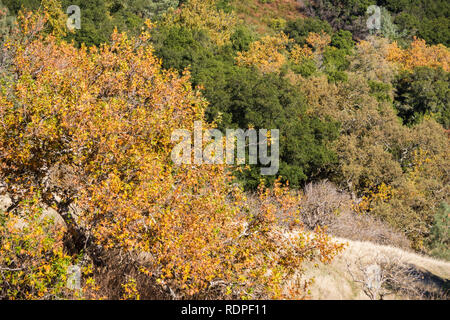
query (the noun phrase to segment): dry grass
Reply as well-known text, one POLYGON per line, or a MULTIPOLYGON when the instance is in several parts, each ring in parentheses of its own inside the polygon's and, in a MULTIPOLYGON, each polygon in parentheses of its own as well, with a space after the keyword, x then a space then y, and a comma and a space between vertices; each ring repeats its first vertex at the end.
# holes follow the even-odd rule
POLYGON ((334 236, 351 240, 367 241, 384 245, 390 245, 405 249, 410 249, 410 244, 406 236, 390 227, 385 223, 366 213, 358 213, 353 210, 353 202, 350 195, 343 191, 338 190, 336 186, 327 181, 322 181, 317 183, 311 183, 305 187, 301 208, 300 217, 303 222, 308 229, 312 230, 318 225, 322 227, 327 226, 330 234, 334 236))
POLYGON ((315 277, 315 281, 311 288, 311 299, 365 300, 370 298, 364 293, 364 286, 355 280, 365 280, 361 269, 376 263, 381 267, 388 280, 383 288, 384 294, 384 299, 447 299, 448 289, 450 278, 450 263, 403 250, 395 247, 375 244, 368 242, 346 240, 337 238, 339 242, 347 243, 347 249, 329 265, 322 265, 318 268, 306 268, 305 278, 315 277))
POLYGON ((291 20, 299 18, 304 16, 300 13, 300 9, 304 6, 303 1, 293 0, 272 0, 271 3, 262 3, 258 0, 247 0, 245 1, 237 0, 232 2, 233 7, 236 9, 237 16, 244 21, 246 25, 256 26, 256 32, 263 35, 274 31, 270 29, 269 24, 271 19, 280 19, 291 20))

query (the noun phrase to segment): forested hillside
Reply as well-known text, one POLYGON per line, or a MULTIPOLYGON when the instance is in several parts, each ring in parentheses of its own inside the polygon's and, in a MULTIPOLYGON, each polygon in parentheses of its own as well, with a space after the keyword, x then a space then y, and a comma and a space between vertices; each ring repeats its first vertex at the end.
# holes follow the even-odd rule
MULTIPOLYGON (((348 245, 334 238, 384 245, 448 261, 450 257, 450 180, 450 99, 449 2, 444 0, 384 1, 360 0, 247 0, 0 0, 0 299, 307 299, 312 277, 335 259, 342 266, 348 245), (279 130, 279 169, 275 175, 260 174, 263 164, 223 164, 176 163, 171 156, 175 144, 173 132, 180 129, 191 130, 202 120, 203 130, 258 129, 279 130), (75 291, 66 285, 72 266, 81 268, 80 289, 75 291), (380 28, 367 23, 376 17, 380 28)), ((400 268, 384 282, 387 296, 446 299, 450 272, 441 272, 432 295, 400 268), (413 294, 401 285, 415 288, 413 294)))

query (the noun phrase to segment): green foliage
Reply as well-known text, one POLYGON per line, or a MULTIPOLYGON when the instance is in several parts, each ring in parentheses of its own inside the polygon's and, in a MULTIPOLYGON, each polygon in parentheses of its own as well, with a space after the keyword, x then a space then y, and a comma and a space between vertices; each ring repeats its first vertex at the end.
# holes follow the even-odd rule
POLYGON ((349 62, 346 57, 348 51, 344 49, 338 49, 334 47, 327 47, 324 52, 323 57, 324 61, 325 71, 328 75, 329 80, 332 82, 347 81, 347 75, 344 71, 349 67, 349 62))
POLYGON ((331 44, 332 46, 342 50, 347 54, 350 54, 355 46, 355 44, 352 38, 352 34, 348 31, 343 30, 339 30, 339 31, 333 34, 331 38, 331 44))
POLYGON ((315 18, 300 18, 300 19, 288 21, 286 27, 284 28, 284 32, 299 45, 302 46, 306 44, 306 39, 311 31, 312 32, 320 34, 322 31, 326 33, 331 34, 332 30, 328 22, 315 18))
MULTIPOLYGON (((103 43, 107 42, 114 28, 117 27, 119 31, 125 31, 133 35, 138 35, 145 19, 158 19, 171 8, 178 7, 179 0, 126 0, 122 1, 118 0, 58 0, 61 5, 64 12, 71 5, 76 5, 80 7, 81 11, 81 29, 75 30, 67 35, 66 39, 70 41, 73 40, 79 45, 83 43, 89 46, 94 45, 98 46, 103 43)), ((5 4, 10 10, 12 14, 16 15, 21 8, 37 11, 41 5, 42 0, 4 0, 5 4)))
POLYGON ((367 18, 366 9, 371 5, 377 5, 382 7, 382 27, 381 34, 386 37, 404 42, 411 40, 411 36, 415 35, 426 40, 429 44, 435 44, 442 43, 449 47, 450 41, 450 3, 446 0, 380 0, 376 1, 366 0, 340 0, 336 1, 328 0, 322 0, 318 1, 311 1, 307 8, 307 12, 310 16, 314 16, 330 23, 334 30, 347 30, 352 32, 354 38, 363 38, 369 34, 366 25, 367 18), (391 19, 390 11, 394 17, 391 19))
POLYGON ((64 0, 63 8, 67 8, 68 6, 73 4, 79 6, 81 10, 81 30, 76 30, 72 33, 68 35, 68 40, 74 40, 79 44, 83 43, 88 46, 95 45, 99 45, 108 41, 114 27, 110 16, 107 4, 105 0, 98 0, 88 1, 80 0, 78 1, 64 0))
POLYGON ((238 26, 235 31, 232 35, 230 39, 232 44, 233 49, 236 51, 246 51, 249 49, 250 43, 251 43, 256 40, 256 38, 254 34, 247 27, 243 26, 238 26))
POLYGON ((328 21, 334 30, 346 30, 351 32, 355 38, 360 38, 368 34, 366 23, 366 11, 369 6, 376 3, 375 1, 367 0, 322 0, 309 2, 307 9, 307 13, 312 16, 316 16, 322 20, 328 21))
POLYGON ((163 26, 153 33, 153 41, 157 55, 163 59, 163 67, 167 69, 172 68, 181 71, 189 67, 194 69, 202 67, 204 61, 214 59, 213 45, 205 32, 201 30, 195 30, 182 26, 163 26))
POLYGON ((437 44, 441 43, 447 45, 445 46, 450 46, 450 28, 449 11, 447 8, 447 15, 436 18, 424 18, 419 25, 418 28, 417 36, 424 39, 431 44, 437 44))
POLYGON ((405 124, 412 124, 417 123, 422 119, 424 115, 431 115, 447 129, 450 127, 450 88, 449 90, 450 73, 446 72, 441 68, 417 67, 411 72, 406 71, 400 74, 395 84, 396 90, 395 105, 399 113, 405 124))
POLYGON ((431 229, 431 233, 429 246, 431 250, 430 252, 432 255, 443 259, 450 260, 450 206, 445 202, 441 204, 434 217, 434 221, 433 225, 431 229))
POLYGON ((272 20, 271 18, 269 25, 273 30, 277 31, 281 31, 285 28, 287 23, 285 19, 281 18, 273 18, 272 20))
MULTIPOLYGON (((219 0, 216 2, 216 6, 218 10, 221 10, 227 13, 231 13, 233 9, 232 5, 230 4, 231 0, 219 0)), ((183 0, 179 3, 185 2, 188 0, 183 0)))
MULTIPOLYGON (((434 66, 441 65, 445 68, 448 60, 444 46, 429 48, 418 39, 411 49, 403 50, 389 41, 395 40, 400 47, 406 47, 414 34, 432 43, 449 44, 449 2, 445 0, 337 0, 310 1, 305 12, 312 17, 291 20, 294 15, 272 16, 263 19, 264 29, 249 18, 247 24, 239 24, 233 9, 234 1, 168 0, 45 0, 47 4, 55 4, 48 14, 55 24, 46 33, 55 31, 68 5, 78 5, 81 9, 81 30, 66 33, 64 39, 89 46, 108 42, 115 26, 135 40, 145 20, 150 17, 157 25, 149 33, 157 57, 162 59, 162 67, 182 74, 187 68, 192 73, 185 86, 200 87, 209 104, 205 111, 206 120, 216 123, 219 128, 279 128, 281 133, 279 174, 295 188, 310 180, 328 178, 352 192, 355 198, 372 195, 369 211, 409 237, 417 248, 423 250, 425 242, 435 256, 448 258, 448 202, 445 195, 448 175, 443 168, 449 167, 444 153, 448 148, 448 139, 443 128, 450 129, 449 73, 434 66), (272 52, 263 46, 262 63, 273 61, 275 52, 282 62, 276 71, 262 71, 251 64, 237 64, 238 53, 247 52, 260 39, 268 35, 255 32, 265 30, 273 37, 273 31, 283 31, 292 41, 272 52), (373 3, 382 6, 382 28, 377 36, 368 36, 366 8, 373 3), (398 73, 393 62, 397 62, 409 70, 398 73), (389 190, 383 198, 378 192, 382 186, 389 190), (445 202, 439 211, 436 207, 441 202, 445 202), (418 65, 429 65, 434 67, 414 67, 418 65)), ((0 36, 8 32, 14 18, 22 7, 37 11, 44 1, 38 0, 0 0, 0 5, 9 7, 8 15, 0 14, 0 36)), ((255 189, 260 183, 259 165, 239 168, 235 173, 246 188, 255 189)), ((1 57, 2 91, 15 80, 10 70, 11 56, 1 57)), ((255 8, 273 8, 260 5, 274 1, 251 2, 255 8)), ((266 178, 268 184, 273 183, 276 177, 266 178)), ((246 13, 241 13, 258 17, 259 12, 246 13)))
MULTIPOLYGON (((334 34, 328 22, 313 18, 307 18, 305 19, 299 19, 288 23, 284 31, 294 42, 300 46, 306 46, 308 35, 312 33, 322 34, 323 33, 331 35, 331 41, 330 46, 325 47, 323 55, 319 60, 319 66, 314 65, 313 59, 306 59, 300 64, 291 67, 294 72, 307 77, 314 73, 318 67, 324 71, 328 76, 329 81, 333 82, 346 81, 348 76, 344 72, 349 66, 349 62, 346 56, 351 54, 355 45, 352 38, 352 34, 348 31, 340 30, 334 34)), ((308 45, 311 46, 310 42, 308 45)))
MULTIPOLYGON (((109 8, 109 1, 105 0, 77 0, 75 1, 67 0, 60 1, 63 12, 71 5, 78 5, 81 10, 81 30, 74 30, 74 33, 69 33, 67 37, 68 40, 74 40, 79 44, 84 43, 87 45, 99 45, 107 41, 113 29, 113 25, 109 8)), ((37 11, 41 5, 42 0, 6 0, 6 4, 11 11, 16 15, 22 8, 33 11, 37 11)))
POLYGON ((446 0, 380 0, 376 2, 395 14, 394 23, 402 30, 416 31, 416 36, 425 39, 427 43, 434 44, 442 43, 449 47, 450 43, 450 3, 446 0))
POLYGON ((19 206, 22 214, 0 212, 0 299, 56 299, 67 298, 72 295, 66 287, 67 272, 68 268, 75 261, 65 253, 63 247, 63 230, 55 224, 53 220, 43 215, 43 211, 34 198, 31 200, 22 202, 19 206))
POLYGON ((386 83, 370 80, 368 82, 370 89, 370 94, 376 98, 380 102, 386 101, 389 102, 392 100, 391 97, 391 89, 392 91, 391 85, 386 83))
POLYGON ((14 23, 15 19, 15 17, 10 14, 9 9, 5 6, 3 4, 1 0, 0 1, 0 38, 4 38, 10 31, 14 23))
POLYGON ((17 15, 18 11, 24 8, 35 11, 38 10, 41 3, 41 0, 3 0, 3 4, 8 8, 13 15, 17 15))
POLYGON ((313 59, 305 59, 301 64, 297 64, 291 63, 290 67, 292 71, 303 76, 304 77, 308 77, 312 75, 317 72, 317 68, 316 63, 313 59))
MULTIPOLYGON (((192 71, 192 82, 194 86, 201 85, 204 87, 204 93, 211 105, 207 111, 208 120, 214 120, 220 112, 225 110, 226 106, 229 102, 229 98, 225 91, 225 87, 228 80, 233 78, 241 69, 235 66, 233 52, 233 48, 238 49, 247 47, 250 41, 251 37, 245 29, 239 29, 234 34, 232 38, 232 45, 219 48, 213 43, 204 31, 200 30, 196 30, 182 26, 161 26, 153 35, 153 41, 155 49, 155 53, 162 59, 164 68, 169 69, 173 68, 180 72, 188 68, 192 71)), ((229 124, 232 122, 228 113, 223 115, 222 119, 223 123, 229 124)))
POLYGON ((152 19, 158 18, 172 8, 176 8, 179 4, 180 1, 176 0, 132 0, 130 4, 128 5, 130 10, 132 10, 135 14, 139 14, 139 11, 142 10, 140 14, 144 17, 148 17, 152 19))
MULTIPOLYGON (((326 166, 332 164, 336 157, 328 148, 328 144, 337 137, 338 127, 337 123, 329 121, 321 121, 316 118, 306 114, 306 103, 302 95, 283 77, 275 74, 260 75, 250 70, 243 70, 229 79, 225 88, 228 103, 223 111, 229 114, 233 123, 241 128, 252 126, 256 128, 280 129, 280 168, 279 175, 288 180, 292 186, 299 186, 310 178, 316 177, 326 171, 326 166)), ((254 179, 255 173, 248 176, 245 182, 247 186, 255 186, 259 180, 254 179)))
MULTIPOLYGON (((247 128, 251 126, 256 128, 281 129, 280 147, 281 163, 279 174, 289 181, 294 186, 299 186, 308 179, 324 172, 326 166, 335 161, 334 154, 328 149, 327 144, 337 137, 337 123, 322 121, 306 115, 306 102, 296 87, 290 84, 282 75, 268 74, 264 75, 253 69, 236 66, 234 58, 235 51, 247 46, 252 36, 245 28, 237 29, 232 38, 232 45, 219 48, 210 41, 205 33, 179 26, 161 27, 154 36, 156 54, 161 57, 165 68, 173 68, 181 71, 190 66, 194 86, 201 85, 205 88, 203 92, 209 103, 206 115, 210 121, 220 119, 219 124, 220 128, 247 128)), ((253 188, 257 186, 260 178, 255 169, 241 176, 246 187, 253 188)))
POLYGON ((399 26, 394 23, 391 14, 386 8, 382 7, 381 10, 381 33, 384 37, 389 39, 393 41, 397 41, 404 45, 406 44, 404 40, 406 37, 407 39, 408 32, 405 30, 401 31, 399 30, 399 26))
MULTIPOLYGON (((22 16, 20 27, 0 53, 6 51, 12 57, 10 67, 15 79, 0 89, 0 177, 2 192, 10 195, 15 205, 33 197, 33 201, 18 208, 8 208, 8 214, 0 216, 0 298, 63 298, 64 273, 72 259, 67 253, 85 256, 84 262, 93 261, 91 272, 95 278, 83 278, 82 290, 88 297, 97 298, 94 279, 101 278, 102 295, 137 299, 145 294, 148 298, 197 299, 225 298, 236 299, 296 299, 306 296, 309 282, 286 289, 286 283, 298 274, 304 261, 329 262, 344 246, 333 242, 321 228, 305 233, 298 224, 299 196, 277 182, 270 190, 261 185, 255 211, 249 206, 241 189, 233 186, 228 166, 176 164, 171 154, 174 146, 173 133, 179 128, 192 128, 196 120, 202 120, 207 102, 198 90, 192 90, 188 71, 180 77, 176 72, 164 70, 150 43, 151 33, 145 29, 138 38, 113 32, 110 43, 99 48, 77 47, 43 31, 47 26, 39 13, 22 16), (51 207, 60 224, 53 232, 43 220, 41 206, 51 207), (290 223, 281 227, 281 221, 290 223)), ((253 124, 257 127, 284 129, 285 148, 297 147, 282 155, 308 163, 311 153, 320 152, 320 141, 325 140, 329 126, 322 132, 322 122, 307 115, 304 101, 296 88, 279 74, 263 75, 252 69, 238 69, 243 71, 242 83, 225 83, 233 100, 228 108, 236 125, 253 124), (239 104, 244 110, 234 110, 239 104)), ((229 46, 205 48, 227 58, 229 46)), ((216 60, 206 55, 203 66, 216 60)))

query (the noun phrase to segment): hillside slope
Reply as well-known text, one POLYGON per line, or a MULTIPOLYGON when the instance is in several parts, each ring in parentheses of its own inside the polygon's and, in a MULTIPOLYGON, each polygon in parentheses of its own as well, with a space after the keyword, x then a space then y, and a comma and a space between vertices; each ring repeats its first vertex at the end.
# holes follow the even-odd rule
POLYGON ((301 13, 300 9, 304 7, 304 1, 288 0, 279 0, 267 2, 262 2, 258 0, 250 0, 248 1, 232 1, 231 3, 235 9, 237 16, 244 21, 247 26, 252 26, 259 34, 264 34, 273 32, 269 26, 281 21, 282 20, 294 20, 305 16, 301 13))
POLYGON ((363 274, 367 267, 376 263, 381 266, 383 277, 386 277, 386 284, 382 290, 385 299, 404 299, 421 297, 428 298, 439 297, 445 299, 444 293, 448 292, 450 276, 450 263, 393 247, 374 244, 369 242, 351 241, 343 239, 336 239, 340 242, 347 243, 346 249, 328 265, 322 265, 318 268, 307 268, 305 277, 314 277, 315 281, 311 288, 311 299, 317 299, 358 300, 370 299, 363 291, 364 283, 358 282, 365 278, 363 274), (395 282, 399 285, 395 289, 395 282))
MULTIPOLYGON (((346 244, 344 251, 340 254, 329 264, 314 265, 310 263, 305 263, 303 279, 315 279, 310 288, 310 298, 314 300, 366 300, 370 298, 364 291, 367 278, 364 274, 367 267, 377 264, 381 267, 382 278, 385 282, 380 292, 385 300, 400 299, 434 298, 443 299, 448 299, 448 293, 450 281, 450 262, 443 261, 392 246, 381 245, 363 241, 357 241, 338 238, 334 238, 335 242, 346 244)), ((12 203, 10 198, 6 196, 0 196, 0 210, 5 210, 12 203)), ((61 219, 54 210, 48 209, 43 211, 43 215, 61 219)))

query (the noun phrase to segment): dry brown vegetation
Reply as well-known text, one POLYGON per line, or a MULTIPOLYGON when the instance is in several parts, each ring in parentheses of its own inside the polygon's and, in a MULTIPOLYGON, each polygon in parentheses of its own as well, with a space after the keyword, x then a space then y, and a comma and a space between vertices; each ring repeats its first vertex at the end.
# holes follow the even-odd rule
POLYGON ((259 0, 253 0, 241 1, 233 1, 233 6, 235 7, 238 17, 244 21, 246 25, 253 25, 258 33, 263 34, 271 31, 272 30, 268 27, 273 19, 282 19, 287 20, 302 17, 299 9, 303 7, 303 1, 289 0, 279 0, 267 1, 267 3, 263 3, 259 0))
POLYGON ((346 250, 329 265, 322 265, 318 270, 307 269, 306 276, 316 278, 311 288, 311 295, 312 299, 365 300, 370 299, 375 292, 367 289, 367 268, 376 264, 380 267, 382 285, 377 296, 372 298, 389 300, 396 299, 448 299, 450 272, 450 263, 438 260, 394 247, 359 241, 351 241, 344 239, 339 240, 346 244, 346 250))
POLYGON ((328 226, 328 232, 333 236, 352 240, 367 241, 384 245, 390 245, 405 249, 410 249, 410 244, 407 238, 401 233, 375 217, 366 213, 361 213, 355 210, 355 203, 360 200, 353 200, 348 192, 340 190, 332 183, 328 181, 320 181, 322 182, 308 184, 305 188, 300 211, 300 218, 307 228, 311 230, 318 226, 324 227, 328 226))

